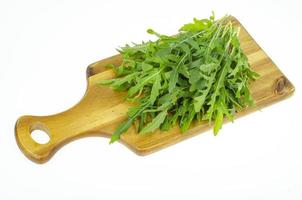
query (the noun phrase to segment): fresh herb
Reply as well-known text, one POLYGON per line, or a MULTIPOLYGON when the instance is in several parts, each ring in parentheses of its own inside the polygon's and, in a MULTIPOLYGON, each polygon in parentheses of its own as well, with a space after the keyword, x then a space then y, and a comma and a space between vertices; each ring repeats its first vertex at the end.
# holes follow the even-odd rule
POLYGON ((251 70, 247 58, 240 47, 239 34, 239 28, 235 27, 228 16, 215 21, 214 14, 208 19, 199 20, 194 18, 193 23, 185 24, 176 36, 168 36, 160 34, 151 29, 147 29, 148 33, 155 35, 158 39, 154 41, 142 42, 141 44, 127 45, 119 50, 123 57, 122 64, 113 68, 116 73, 116 78, 109 80, 102 80, 99 84, 108 85, 119 91, 129 91, 126 100, 137 103, 137 106, 131 107, 128 112, 128 119, 116 129, 111 139, 110 144, 115 141, 134 124, 139 134, 144 134, 153 132, 159 128, 163 131, 169 130, 171 126, 178 124, 182 132, 187 131, 194 120, 206 120, 210 123, 214 120, 214 136, 218 133, 222 126, 225 117, 232 121, 236 112, 240 109, 254 104, 248 87, 250 80, 254 80, 258 74, 251 70))

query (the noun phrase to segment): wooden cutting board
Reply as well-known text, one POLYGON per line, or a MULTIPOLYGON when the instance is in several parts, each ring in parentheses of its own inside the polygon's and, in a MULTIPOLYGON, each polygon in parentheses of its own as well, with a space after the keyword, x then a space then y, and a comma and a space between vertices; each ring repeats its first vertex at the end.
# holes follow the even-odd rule
MULTIPOLYGON (((64 112, 58 114, 47 116, 22 116, 17 120, 15 128, 15 134, 17 142, 20 148, 27 157, 36 162, 41 163, 45 162, 63 145, 75 139, 87 136, 97 135, 110 137, 119 123, 126 119, 126 114, 130 104, 124 101, 124 97, 125 93, 114 92, 110 88, 96 84, 99 80, 112 78, 114 75, 113 71, 104 69, 106 65, 111 63, 116 65, 120 64, 122 59, 120 55, 113 56, 89 65, 87 69, 87 80, 88 84, 86 93, 80 102, 70 109, 64 112), (45 144, 40 144, 34 141, 31 136, 31 132, 37 129, 45 131, 50 136, 50 141, 45 144)), ((241 45, 248 58, 252 68, 260 74, 260 78, 250 85, 251 92, 257 106, 240 111, 236 117, 240 117, 264 107, 270 105, 286 98, 293 94, 294 88, 290 81, 284 75, 238 21, 232 17, 235 25, 241 27, 240 36, 241 45)), ((181 134, 179 128, 175 127, 167 132, 156 131, 155 133, 146 135, 138 135, 132 127, 127 133, 123 134, 120 141, 139 155, 145 155, 181 141, 203 132, 204 132, 212 127, 206 122, 195 123, 188 132, 181 134)))

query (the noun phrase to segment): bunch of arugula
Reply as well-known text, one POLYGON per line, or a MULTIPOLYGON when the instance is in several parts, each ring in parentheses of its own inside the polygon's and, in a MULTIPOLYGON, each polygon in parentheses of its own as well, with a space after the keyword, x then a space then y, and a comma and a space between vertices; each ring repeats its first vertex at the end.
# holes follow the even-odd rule
POLYGON ((101 80, 100 84, 111 86, 114 90, 123 91, 128 91, 126 99, 133 102, 137 102, 137 106, 129 107, 127 120, 118 126, 111 138, 110 144, 115 141, 134 124, 138 133, 143 134, 152 132, 159 128, 163 131, 169 130, 171 126, 178 124, 182 132, 188 130, 193 120, 206 120, 210 123, 214 120, 214 136, 221 129, 224 117, 233 120, 236 110, 253 105, 253 100, 248 87, 250 80, 254 80, 258 74, 251 70, 247 58, 240 47, 239 36, 239 29, 234 27, 228 15, 216 21, 213 14, 209 19, 194 19, 193 23, 185 24, 176 36, 170 36, 162 35, 148 28, 147 32, 158 37, 156 41, 141 42, 141 44, 127 45, 118 50, 124 58, 120 66, 110 66, 116 72, 116 78, 109 80, 101 80))

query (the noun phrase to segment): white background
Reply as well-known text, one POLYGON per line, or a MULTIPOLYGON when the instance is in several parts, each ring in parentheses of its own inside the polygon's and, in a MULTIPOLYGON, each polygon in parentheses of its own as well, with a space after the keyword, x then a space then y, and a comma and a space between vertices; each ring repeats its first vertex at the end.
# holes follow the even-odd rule
POLYGON ((101 0, 91 1, 61 0, 44 1, 0 0, 0 196, 2 200, 19 199, 130 199, 134 200, 139 199, 230 199, 234 200, 255 199, 302 199, 302 134, 301 127, 302 99, 300 90, 302 86, 301 69, 302 48, 301 35, 302 5, 297 1, 205 1, 131 1, 101 0), (14 124, 18 117, 25 114, 40 115, 47 115, 65 110, 79 101, 86 88, 85 71, 88 64, 116 53, 115 48, 128 42, 154 39, 144 32, 149 27, 166 34, 174 34, 181 25, 190 21, 194 17, 208 17, 213 9, 219 17, 227 13, 237 17, 256 40, 275 62, 296 87, 296 94, 289 99, 224 126, 218 137, 209 132, 197 136, 154 154, 144 157, 138 156, 119 143, 108 145, 108 138, 95 137, 78 140, 65 146, 46 164, 38 165, 28 160, 17 147, 14 136, 14 124))

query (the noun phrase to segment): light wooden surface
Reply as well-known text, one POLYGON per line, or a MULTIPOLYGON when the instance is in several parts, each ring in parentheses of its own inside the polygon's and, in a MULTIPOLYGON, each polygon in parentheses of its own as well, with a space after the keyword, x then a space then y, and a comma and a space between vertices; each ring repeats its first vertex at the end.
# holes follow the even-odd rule
MULTIPOLYGON (((67 111, 57 114, 49 116, 21 116, 16 123, 15 130, 15 134, 17 142, 20 148, 27 157, 36 162, 41 163, 45 162, 63 145, 75 139, 87 136, 97 135, 110 137, 117 125, 125 119, 128 108, 131 105, 123 100, 125 94, 112 91, 109 87, 97 85, 97 82, 102 79, 108 79, 114 77, 114 73, 110 70, 105 70, 104 65, 111 63, 118 65, 121 61, 121 56, 117 55, 91 64, 87 69, 87 79, 88 85, 85 95, 79 103, 67 111), (39 144, 34 141, 31 136, 31 132, 36 129, 43 130, 50 136, 50 141, 45 144, 39 144)), ((264 107, 273 104, 290 96, 294 91, 294 87, 266 54, 247 32, 237 20, 233 18, 234 24, 241 26, 240 39, 243 50, 247 55, 252 68, 262 76, 250 85, 251 92, 258 108, 249 108, 239 112, 236 117, 240 117, 264 107)), ((175 127, 167 132, 156 131, 155 133, 143 136, 136 133, 133 127, 126 133, 122 135, 121 142, 140 155, 145 155, 201 133, 211 128, 209 124, 205 122, 201 122, 193 125, 187 133, 181 134, 179 128, 175 127)))

